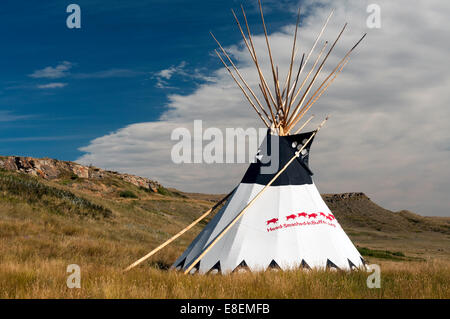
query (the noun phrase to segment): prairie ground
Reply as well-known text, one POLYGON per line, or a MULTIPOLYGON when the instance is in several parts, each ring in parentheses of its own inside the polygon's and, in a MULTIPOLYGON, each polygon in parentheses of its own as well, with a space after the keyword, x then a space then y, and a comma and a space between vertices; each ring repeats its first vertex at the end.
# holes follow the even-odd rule
MULTIPOLYGON (((263 273, 237 273, 225 275, 187 275, 167 269, 207 222, 201 223, 146 262, 124 274, 123 269, 180 230, 214 204, 206 198, 185 196, 171 192, 151 193, 129 186, 127 190, 137 196, 121 196, 123 189, 106 198, 94 192, 71 188, 66 182, 60 184, 39 181, 18 175, 0 172, 0 210, 0 298, 450 298, 450 237, 446 229, 448 220, 439 223, 434 220, 412 232, 405 230, 374 230, 341 215, 343 227, 369 263, 375 263, 381 265, 381 288, 368 289, 366 282, 369 273, 362 271, 347 272, 335 271, 270 271, 263 273), (66 272, 68 264, 78 264, 81 269, 81 288, 68 289, 66 282, 70 274, 66 272)), ((359 204, 355 202, 351 208, 355 215, 359 204)), ((377 226, 383 227, 384 220, 379 220, 377 226)))
POLYGON ((316 271, 273 271, 262 273, 238 273, 226 275, 184 275, 180 272, 157 269, 150 266, 141 267, 124 274, 120 267, 81 263, 81 288, 67 289, 66 280, 68 275, 65 271, 67 264, 66 260, 37 260, 19 264, 8 262, 1 263, 0 282, 0 298, 188 298, 343 298, 450 298, 450 278, 449 265, 440 261, 426 262, 381 262, 381 288, 367 288, 366 281, 369 274, 363 271, 346 272, 316 271))

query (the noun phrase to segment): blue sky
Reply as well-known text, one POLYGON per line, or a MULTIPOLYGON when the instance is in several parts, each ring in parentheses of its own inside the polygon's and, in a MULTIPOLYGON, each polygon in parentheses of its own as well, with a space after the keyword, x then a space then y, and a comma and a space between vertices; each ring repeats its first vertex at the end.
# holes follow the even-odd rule
MULTIPOLYGON (((58 158, 152 178, 168 186, 194 192, 226 193, 239 182, 248 164, 175 164, 171 159, 171 132, 178 127, 191 128, 194 120, 202 119, 205 128, 258 127, 258 119, 212 51, 217 47, 209 34, 210 29, 231 54, 250 86, 257 92, 258 77, 229 9, 239 10, 240 1, 100 1, 74 0, 81 8, 81 29, 68 29, 66 7, 73 1, 2 1, 0 5, 0 154, 58 158)), ((398 0, 377 0, 381 14, 381 29, 372 29, 367 26, 369 0, 301 0, 302 13, 298 53, 307 52, 331 10, 335 12, 321 40, 333 41, 344 22, 349 23, 345 33, 325 66, 322 76, 334 66, 338 58, 364 34, 368 33, 344 70, 311 110, 316 116, 309 129, 328 114, 333 115, 315 141, 311 155, 311 164, 317 186, 322 193, 363 192, 382 206, 394 210, 408 209, 421 214, 448 216, 450 181, 449 155, 450 133, 448 122, 450 115, 450 69, 446 62, 450 53, 449 28, 450 3, 439 0, 420 1, 398 0)), ((264 0, 263 5, 274 57, 282 72, 287 71, 298 0, 264 0)), ((267 62, 265 41, 255 0, 243 0, 258 54, 267 62)), ((263 73, 270 74, 268 63, 262 64, 263 73)))
MULTIPOLYGON (((58 158, 65 160, 74 160, 82 154, 78 149, 93 139, 135 122, 157 120, 167 105, 167 95, 172 93, 183 94, 191 92, 204 78, 187 74, 196 71, 204 74, 219 67, 218 60, 209 53, 215 46, 209 34, 210 29, 226 44, 237 42, 240 36, 234 29, 230 8, 239 9, 239 1, 169 1, 98 1, 75 1, 81 8, 81 29, 68 29, 65 22, 68 15, 65 8, 72 2, 62 1, 28 2, 2 1, 0 9, 0 37, 3 41, 0 56, 0 154, 58 158), (161 70, 182 65, 189 69, 185 74, 176 74, 162 87, 158 86, 158 80, 155 74, 161 70)), ((268 4, 267 19, 272 21, 271 25, 272 31, 283 25, 284 19, 294 19, 293 15, 280 5, 268 4)), ((245 3, 250 21, 258 18, 255 3, 245 3)))

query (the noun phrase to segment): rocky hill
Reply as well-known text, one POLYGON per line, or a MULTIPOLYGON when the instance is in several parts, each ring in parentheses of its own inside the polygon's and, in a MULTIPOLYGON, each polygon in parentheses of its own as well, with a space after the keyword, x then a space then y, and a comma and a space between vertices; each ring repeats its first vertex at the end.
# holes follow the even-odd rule
POLYGON ((96 181, 106 181, 112 178, 116 178, 132 184, 136 186, 156 192, 161 186, 158 182, 146 178, 128 174, 122 174, 117 172, 105 170, 91 166, 84 166, 77 163, 46 158, 39 159, 29 157, 7 156, 9 157, 0 156, 0 168, 7 171, 22 172, 34 176, 40 177, 46 180, 59 180, 69 178, 73 180, 79 179, 86 179, 96 181))

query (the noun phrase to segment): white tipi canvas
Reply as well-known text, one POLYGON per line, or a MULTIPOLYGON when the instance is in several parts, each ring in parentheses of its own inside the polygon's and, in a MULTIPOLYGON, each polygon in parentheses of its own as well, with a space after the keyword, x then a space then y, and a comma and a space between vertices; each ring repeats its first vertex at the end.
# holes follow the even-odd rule
MULTIPOLYGON (((310 143, 305 150, 251 206, 242 217, 203 257, 192 269, 201 273, 216 272, 228 273, 243 268, 253 271, 263 271, 269 268, 291 269, 299 267, 308 268, 332 268, 348 270, 365 265, 363 259, 321 197, 311 177, 312 173, 308 166, 310 143)), ((268 167, 270 163, 264 163, 263 158, 271 154, 270 158, 278 161, 278 167, 282 167, 313 132, 287 136, 276 136, 269 133, 262 145, 266 147, 261 150, 255 163, 251 164, 245 175, 228 202, 214 217, 173 265, 176 268, 186 270, 203 251, 242 210, 267 184, 277 172, 270 174, 262 174, 262 167, 268 167), (271 145, 277 145, 278 152, 270 152, 271 145), (278 153, 278 158, 272 155, 278 153)))

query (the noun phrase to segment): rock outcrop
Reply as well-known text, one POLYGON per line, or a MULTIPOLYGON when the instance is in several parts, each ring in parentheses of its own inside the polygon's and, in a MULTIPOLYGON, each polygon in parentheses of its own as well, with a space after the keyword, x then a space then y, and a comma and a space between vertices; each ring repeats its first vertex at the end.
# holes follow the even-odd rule
POLYGON ((46 158, 39 159, 28 157, 7 156, 9 157, 0 157, 0 169, 21 172, 40 177, 48 180, 52 180, 62 178, 68 178, 73 177, 87 179, 94 179, 101 180, 113 176, 137 186, 157 192, 161 186, 158 182, 142 177, 105 170, 91 166, 84 166, 77 163, 46 158))
POLYGON ((322 197, 328 202, 338 202, 344 200, 350 200, 348 199, 355 200, 359 200, 363 199, 370 200, 370 198, 366 196, 363 192, 347 192, 349 193, 329 194, 322 194, 322 197))

